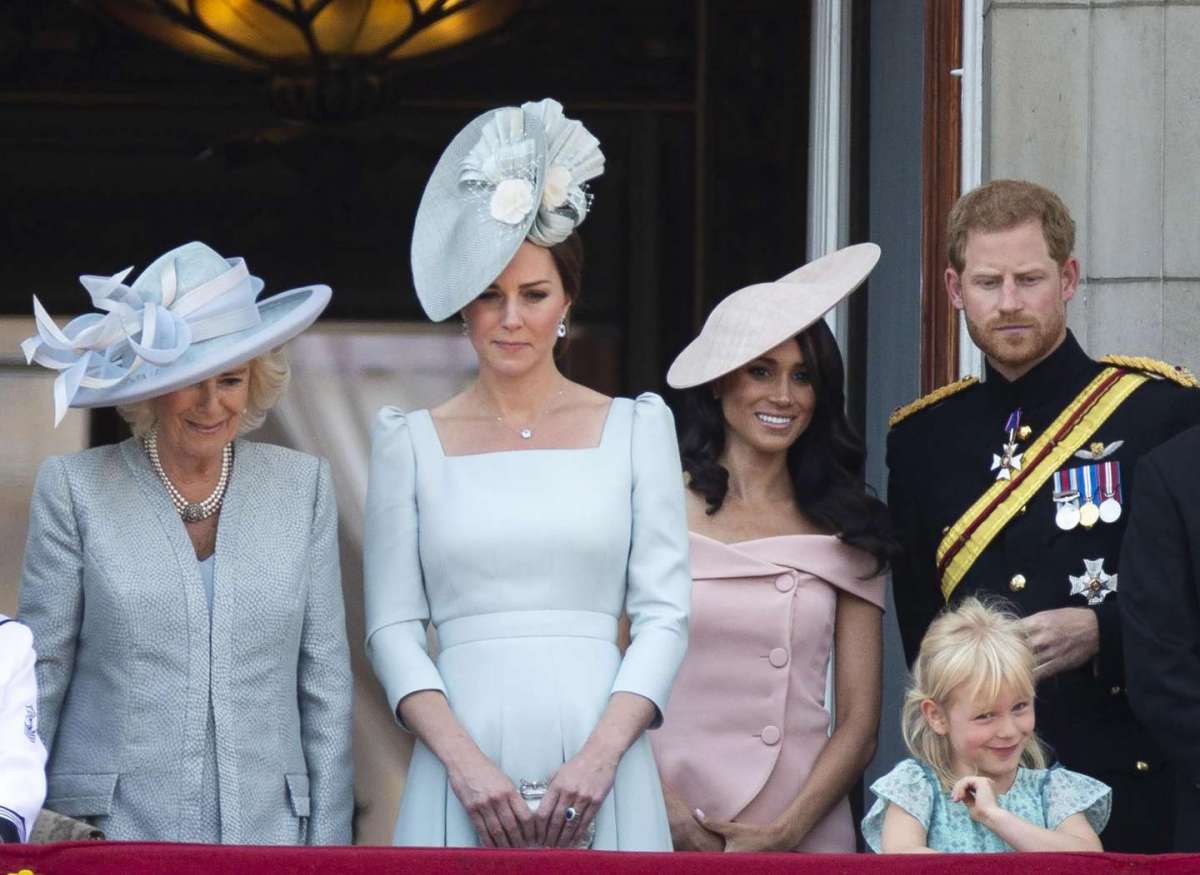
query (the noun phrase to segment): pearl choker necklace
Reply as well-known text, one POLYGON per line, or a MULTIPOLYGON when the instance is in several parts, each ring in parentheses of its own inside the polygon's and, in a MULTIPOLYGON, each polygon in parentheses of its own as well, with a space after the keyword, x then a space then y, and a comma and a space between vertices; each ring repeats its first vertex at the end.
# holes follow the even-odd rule
POLYGON ((213 515, 221 506, 227 486, 232 464, 233 452, 233 443, 226 444, 223 450, 221 471, 218 482, 213 492, 205 499, 200 502, 189 502, 178 490, 166 474, 159 457, 157 445, 157 431, 151 431, 144 440, 145 445, 153 469, 165 487, 175 508, 185 523, 193 523, 201 521, 213 515))

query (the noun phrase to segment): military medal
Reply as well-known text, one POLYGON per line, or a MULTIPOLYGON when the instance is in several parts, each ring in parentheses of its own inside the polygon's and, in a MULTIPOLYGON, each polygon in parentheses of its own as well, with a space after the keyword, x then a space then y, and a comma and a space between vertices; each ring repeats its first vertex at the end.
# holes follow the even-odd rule
POLYGON ((997 471, 996 480, 1009 480, 1014 472, 1019 471, 1021 467, 1023 454, 1017 452, 1018 446, 1017 441, 1018 435, 1027 436, 1029 427, 1021 428, 1020 423, 1021 410, 1019 408, 1010 414, 1004 427, 1006 438, 1001 454, 993 454, 991 470, 997 471))
POLYGON ((1099 508, 1093 499, 1098 485, 1095 478, 1096 466, 1084 466, 1077 470, 1082 481, 1083 489, 1081 496, 1084 500, 1079 510, 1079 523, 1086 528, 1091 528, 1100 518, 1099 508))
POLYGON ((1056 492, 1053 497, 1057 507, 1055 515, 1055 525, 1063 531, 1069 531, 1075 528, 1079 523, 1080 514, 1077 501, 1078 493, 1071 491, 1065 492, 1056 492))
POLYGON ((1115 522, 1120 518, 1122 511, 1119 462, 1105 462, 1100 467, 1100 496, 1102 500, 1099 506, 1099 516, 1102 521, 1110 524, 1115 522))
POLYGON ((1108 575, 1103 568, 1104 561, 1102 557, 1094 560, 1084 559, 1085 571, 1083 575, 1077 576, 1068 575, 1071 585, 1070 595, 1084 595, 1089 606, 1095 605, 1104 601, 1108 594, 1117 591, 1118 575, 1108 575))
POLYGON ((1055 521, 1056 526, 1064 531, 1069 531, 1075 528, 1080 522, 1080 514, 1078 501, 1079 493, 1069 470, 1059 470, 1054 475, 1054 491, 1052 497, 1056 506, 1055 521))

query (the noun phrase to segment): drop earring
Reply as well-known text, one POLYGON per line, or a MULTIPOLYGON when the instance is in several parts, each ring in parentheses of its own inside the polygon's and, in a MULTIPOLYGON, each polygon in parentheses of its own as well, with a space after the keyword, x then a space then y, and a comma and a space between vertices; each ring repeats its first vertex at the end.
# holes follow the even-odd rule
POLYGON ((466 318, 463 318, 461 324, 461 332, 463 336, 469 336, 469 324, 466 318))
POLYGON ((558 338, 565 338, 568 332, 567 326, 566 315, 564 314, 561 318, 556 331, 558 338))

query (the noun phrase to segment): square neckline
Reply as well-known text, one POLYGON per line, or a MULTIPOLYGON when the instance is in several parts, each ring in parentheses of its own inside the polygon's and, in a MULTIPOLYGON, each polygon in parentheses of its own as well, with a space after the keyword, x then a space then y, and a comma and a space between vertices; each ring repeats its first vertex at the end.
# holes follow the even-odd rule
POLYGON ((615 396, 609 400, 598 442, 594 445, 581 447, 537 447, 526 449, 513 449, 491 450, 472 453, 450 454, 446 452, 435 422, 429 409, 425 408, 418 411, 424 415, 433 438, 433 442, 442 458, 448 460, 484 457, 501 455, 535 453, 591 452, 601 449, 606 441, 615 408, 619 398, 615 396))

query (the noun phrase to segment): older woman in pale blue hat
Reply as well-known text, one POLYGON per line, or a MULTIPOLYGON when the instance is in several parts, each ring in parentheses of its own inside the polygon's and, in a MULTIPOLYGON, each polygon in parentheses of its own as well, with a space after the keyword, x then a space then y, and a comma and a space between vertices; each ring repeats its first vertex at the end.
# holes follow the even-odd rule
POLYGON ((413 238, 412 262, 416 291, 427 314, 436 321, 458 314, 479 359, 478 380, 433 410, 383 409, 376 424, 366 508, 365 589, 368 653, 400 725, 418 736, 395 832, 397 845, 578 846, 630 850, 670 850, 670 834, 659 780, 643 730, 658 722, 686 644, 689 581, 682 491, 672 415, 657 395, 611 399, 564 377, 553 355, 579 295, 581 251, 575 231, 591 202, 584 185, 604 168, 597 140, 552 99, 488 112, 468 124, 442 155, 422 197, 413 238), (631 620, 631 642, 623 656, 616 646, 618 619, 625 608, 631 620), (434 661, 427 652, 426 627, 437 627, 440 652, 434 661))
POLYGON ((122 443, 46 460, 39 471, 32 504, 19 613, 36 638, 41 734, 49 752, 46 808, 90 821, 112 839, 298 844, 349 843, 352 808, 349 670, 337 549, 336 508, 327 462, 239 436, 258 426, 289 380, 281 345, 311 325, 331 298, 328 286, 309 286, 258 300, 262 285, 241 259, 227 259, 195 241, 162 254, 128 287, 126 275, 81 278, 98 310, 59 329, 34 299, 38 333, 22 345, 30 361, 55 369, 54 403, 58 420, 68 407, 117 406, 135 435, 122 443))

